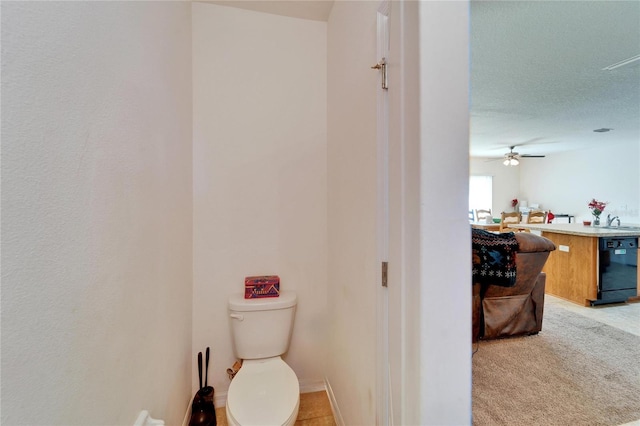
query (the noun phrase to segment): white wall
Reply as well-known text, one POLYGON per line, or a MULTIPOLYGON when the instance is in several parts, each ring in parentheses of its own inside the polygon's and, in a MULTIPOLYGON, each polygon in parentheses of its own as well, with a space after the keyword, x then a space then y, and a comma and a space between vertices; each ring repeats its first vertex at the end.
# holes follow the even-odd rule
MULTIPOLYGON (((502 211, 508 212, 512 211, 511 200, 516 198, 530 202, 536 202, 535 199, 530 200, 520 194, 520 166, 512 166, 508 167, 503 165, 502 161, 489 161, 485 158, 470 158, 470 175, 481 175, 493 177, 493 194, 492 213, 494 217, 499 217, 502 211)), ((534 162, 539 160, 533 159, 534 162)), ((521 164, 526 161, 525 159, 521 164)))
POLYGON ((609 213, 620 216, 622 222, 640 224, 640 145, 637 141, 628 143, 607 143, 595 148, 549 155, 545 158, 521 162, 520 189, 521 196, 526 199, 538 200, 544 209, 550 209, 555 213, 567 213, 575 215, 578 221, 584 219, 591 220, 591 215, 587 205, 592 198, 610 203, 605 210, 603 218, 609 213))
MULTIPOLYGON (((429 425, 459 425, 471 423, 471 312, 470 229, 468 223, 468 212, 469 70, 469 6, 467 2, 455 1, 427 1, 419 3, 419 77, 420 99, 418 120, 420 124, 419 167, 420 173, 419 204, 414 201, 408 205, 419 206, 420 216, 420 249, 417 261, 420 265, 419 317, 412 314, 413 301, 409 302, 406 323, 419 321, 419 336, 408 343, 408 351, 419 346, 419 375, 408 365, 408 371, 420 385, 419 400, 408 398, 419 407, 419 420, 414 424, 429 425)), ((410 295, 415 284, 410 278, 406 284, 410 295)), ((409 183, 407 196, 411 198, 416 193, 409 183)), ((417 265, 409 264, 409 271, 418 269, 417 265)), ((407 110, 406 114, 415 114, 415 111, 407 110)))
POLYGON ((2 425, 98 424, 131 425, 142 408, 172 424, 180 424, 190 392, 191 340, 191 228, 192 216, 190 5, 176 2, 2 2, 2 425))
MULTIPOLYGON (((245 275, 278 274, 281 279, 281 290, 294 290, 299 298, 291 346, 285 360, 296 372, 303 388, 323 385, 326 352, 327 262, 326 60, 326 23, 278 16, 209 4, 193 3, 193 35, 194 233, 193 350, 195 354, 210 345, 212 352, 210 379, 218 395, 228 390, 229 380, 225 372, 234 362, 227 312, 227 298, 243 291, 245 275)), ((192 373, 194 391, 198 385, 195 366, 192 373)))
POLYGON ((376 13, 379 1, 339 1, 334 4, 328 23, 328 218, 329 231, 328 298, 329 349, 331 354, 327 363, 327 379, 338 403, 345 424, 358 425, 376 425, 376 382, 376 279, 379 268, 376 261, 376 181, 376 103, 377 73, 369 68, 376 63, 376 13))

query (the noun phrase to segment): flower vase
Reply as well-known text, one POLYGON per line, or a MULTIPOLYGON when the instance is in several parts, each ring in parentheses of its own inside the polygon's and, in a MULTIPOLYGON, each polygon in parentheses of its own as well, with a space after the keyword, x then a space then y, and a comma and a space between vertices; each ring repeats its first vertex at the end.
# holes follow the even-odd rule
POLYGON ((594 215, 593 218, 593 226, 599 226, 600 224, 600 216, 598 215, 594 215))

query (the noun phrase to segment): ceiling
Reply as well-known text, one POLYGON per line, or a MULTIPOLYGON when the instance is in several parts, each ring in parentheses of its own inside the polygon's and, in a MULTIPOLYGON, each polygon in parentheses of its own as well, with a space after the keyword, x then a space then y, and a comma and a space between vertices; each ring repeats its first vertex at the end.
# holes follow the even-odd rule
MULTIPOLYGON (((471 0, 471 118, 470 155, 476 157, 501 157, 512 145, 521 154, 539 155, 631 141, 640 143, 640 61, 608 71, 602 68, 640 54, 640 1, 587 0, 581 1, 491 1, 471 0), (614 129, 605 133, 592 132, 602 128, 614 129)), ((334 1, 330 0, 225 0, 216 0, 208 2, 274 14, 323 21, 327 21, 334 1)))
POLYGON ((227 6, 267 13, 304 19, 323 21, 327 21, 334 2, 334 0, 259 0, 209 0, 208 3, 212 3, 227 6))
POLYGON ((640 54, 640 1, 480 1, 472 0, 471 5, 471 124, 470 150, 471 156, 501 157, 513 144, 521 154, 543 154, 632 141, 640 144, 640 60, 608 72, 602 68, 640 54), (609 132, 599 134, 593 129, 612 128, 609 132))

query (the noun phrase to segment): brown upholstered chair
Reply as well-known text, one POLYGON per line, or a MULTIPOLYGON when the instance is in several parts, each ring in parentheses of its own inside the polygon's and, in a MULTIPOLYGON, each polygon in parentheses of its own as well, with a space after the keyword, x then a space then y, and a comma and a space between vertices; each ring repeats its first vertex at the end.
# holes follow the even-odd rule
POLYGON ((473 283, 473 341, 480 339, 491 339, 524 334, 537 334, 542 328, 545 282, 546 276, 542 269, 551 251, 555 250, 555 244, 548 239, 531 233, 515 233, 515 237, 518 243, 518 250, 516 254, 516 281, 514 287, 503 287, 495 285, 489 285, 482 288, 480 284, 473 283))

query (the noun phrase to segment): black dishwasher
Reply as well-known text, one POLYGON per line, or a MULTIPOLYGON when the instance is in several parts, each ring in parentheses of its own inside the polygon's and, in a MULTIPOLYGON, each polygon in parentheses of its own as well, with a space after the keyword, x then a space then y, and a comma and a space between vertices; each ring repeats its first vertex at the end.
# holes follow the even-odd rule
POLYGON ((608 238, 600 238, 599 245, 599 269, 598 298, 596 301, 592 301, 592 305, 598 304, 622 302, 626 301, 629 297, 633 297, 637 296, 637 285, 638 239, 635 237, 610 237, 608 238))

